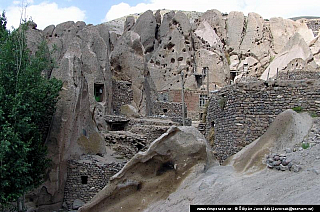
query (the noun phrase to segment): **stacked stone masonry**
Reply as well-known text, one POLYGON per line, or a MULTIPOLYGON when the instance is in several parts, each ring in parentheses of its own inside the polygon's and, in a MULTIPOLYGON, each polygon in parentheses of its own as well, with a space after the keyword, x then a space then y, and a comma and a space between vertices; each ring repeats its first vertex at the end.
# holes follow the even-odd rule
POLYGON ((277 80, 299 80, 316 79, 320 79, 320 72, 304 71, 296 71, 292 72, 280 72, 279 76, 278 76, 277 80))
POLYGON ((100 163, 87 155, 88 158, 84 160, 71 160, 68 162, 67 175, 68 176, 64 192, 64 201, 70 210, 75 199, 81 200, 86 203, 90 201, 93 196, 106 186, 110 178, 115 174, 120 171, 124 164, 120 163, 110 163, 108 164, 100 163))
POLYGON ((308 28, 312 30, 315 37, 319 34, 320 23, 320 19, 310 19, 312 20, 307 20, 306 23, 308 27, 308 28))
POLYGON ((121 157, 120 159, 124 159, 128 160, 132 158, 134 155, 140 151, 145 151, 147 147, 147 138, 143 135, 134 134, 129 132, 110 132, 109 133, 105 135, 105 139, 107 146, 111 148, 118 153, 121 157))
MULTIPOLYGON (((169 118, 173 121, 179 123, 177 124, 181 125, 183 124, 182 115, 182 103, 178 102, 169 102, 159 101, 155 101, 153 104, 153 113, 152 111, 153 116, 157 117, 158 118, 169 118)), ((189 118, 187 118, 188 114, 187 110, 187 106, 185 106, 185 115, 184 113, 185 119, 185 125, 187 126, 191 126, 192 120, 189 118)))
MULTIPOLYGON (((180 117, 182 113, 182 103, 175 102, 171 102, 156 101, 153 105, 153 113, 155 116, 159 116, 176 117, 180 117)), ((185 111, 187 111, 186 109, 185 111)))
POLYGON ((215 153, 220 162, 222 162, 262 135, 277 115, 287 109, 292 109, 296 107, 300 107, 305 111, 311 112, 319 116, 320 114, 320 84, 319 80, 298 80, 294 81, 262 81, 247 83, 239 83, 226 87, 216 92, 211 96, 206 119, 206 134, 207 138, 214 133, 214 140, 212 144, 215 153))
POLYGON ((123 81, 119 81, 113 80, 113 84, 112 88, 113 92, 113 105, 114 113, 116 114, 120 114, 121 109, 120 109, 122 105, 129 104, 131 104, 133 100, 133 91, 131 87, 131 82, 123 81))

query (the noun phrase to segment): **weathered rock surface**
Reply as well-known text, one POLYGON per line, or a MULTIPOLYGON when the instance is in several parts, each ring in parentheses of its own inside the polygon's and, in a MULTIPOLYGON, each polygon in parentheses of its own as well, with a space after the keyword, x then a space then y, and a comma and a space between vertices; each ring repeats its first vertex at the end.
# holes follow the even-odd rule
POLYGON ((301 70, 307 66, 308 65, 315 70, 317 66, 315 62, 314 63, 313 55, 309 47, 305 41, 298 32, 292 37, 290 38, 286 45, 283 49, 282 52, 277 55, 264 72, 261 76, 261 79, 266 80, 267 80, 268 76, 271 78, 276 76, 278 71, 279 72, 287 71, 291 71, 293 70, 288 70, 288 68, 295 69, 301 69, 301 70), (302 61, 296 60, 294 59, 302 59, 302 61), (292 66, 292 62, 296 62, 293 64, 292 66))
POLYGON ((242 43, 242 39, 244 32, 244 27, 245 21, 246 21, 243 13, 241 12, 233 11, 229 13, 226 23, 227 31, 227 46, 228 44, 229 48, 232 48, 232 51, 238 52, 240 47, 241 41, 242 43))
POLYGON ((314 40, 310 42, 309 46, 313 55, 314 59, 318 66, 320 65, 320 40, 318 35, 314 40))
POLYGON ((119 210, 126 211, 133 211, 142 210, 152 203, 161 199, 165 199, 178 188, 181 183, 191 174, 196 172, 198 173, 208 168, 209 164, 213 162, 208 149, 204 137, 194 127, 172 127, 163 135, 152 143, 147 151, 136 155, 128 162, 122 170, 111 179, 108 185, 91 200, 91 202, 80 208, 80 211, 115 211, 119 210))
POLYGON ((149 52, 153 51, 154 47, 154 44, 156 33, 157 22, 153 13, 151 10, 147 10, 149 11, 144 12, 138 19, 132 30, 140 35, 140 40, 143 46, 144 46, 145 52, 149 52))

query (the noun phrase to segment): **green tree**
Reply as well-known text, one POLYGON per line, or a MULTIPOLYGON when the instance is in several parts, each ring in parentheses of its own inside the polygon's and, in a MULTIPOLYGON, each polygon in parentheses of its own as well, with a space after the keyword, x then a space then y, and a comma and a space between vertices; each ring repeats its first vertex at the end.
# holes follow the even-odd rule
POLYGON ((49 56, 49 52, 46 43, 42 42, 36 54, 32 55, 27 47, 25 34, 29 23, 23 24, 17 29, 10 32, 6 27, 6 18, 4 12, 0 17, 0 206, 16 200, 26 192, 40 185, 43 181, 51 161, 46 157, 47 153, 45 142, 62 85, 61 81, 44 77, 43 71, 52 68, 52 63, 49 56))

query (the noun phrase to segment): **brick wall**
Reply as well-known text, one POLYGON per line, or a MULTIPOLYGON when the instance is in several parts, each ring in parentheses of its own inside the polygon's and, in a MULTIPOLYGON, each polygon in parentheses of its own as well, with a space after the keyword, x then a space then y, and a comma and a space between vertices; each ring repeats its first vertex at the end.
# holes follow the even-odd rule
MULTIPOLYGON (((185 94, 185 102, 187 109, 187 117, 192 119, 193 120, 199 120, 201 112, 202 114, 205 108, 204 107, 200 107, 199 102, 199 98, 200 94, 206 94, 206 92, 202 92, 197 90, 186 90, 184 94, 185 94)), ((166 91, 162 91, 159 98, 164 97, 167 101, 172 102, 182 102, 181 94, 181 90, 170 90, 166 91)), ((161 99, 161 101, 164 101, 164 99, 161 99)))
POLYGON ((211 96, 206 121, 206 135, 208 139, 211 130, 214 129, 214 137, 213 148, 218 159, 222 162, 228 157, 239 151, 245 146, 253 141, 262 135, 277 115, 285 110, 300 106, 306 111, 314 112, 320 117, 320 84, 319 80, 302 80, 300 81, 270 81, 266 82, 262 81, 247 83, 239 83, 226 87, 215 93, 211 96))

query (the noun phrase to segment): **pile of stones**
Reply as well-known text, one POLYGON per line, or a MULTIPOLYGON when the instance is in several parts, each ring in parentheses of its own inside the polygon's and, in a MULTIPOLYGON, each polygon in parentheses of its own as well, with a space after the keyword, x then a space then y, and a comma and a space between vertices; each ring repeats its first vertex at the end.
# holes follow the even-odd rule
POLYGON ((286 155, 282 154, 271 154, 266 157, 266 164, 268 168, 277 170, 286 171, 291 171, 298 172, 301 170, 301 166, 298 166, 300 165, 294 163, 292 160, 288 159, 286 155))

